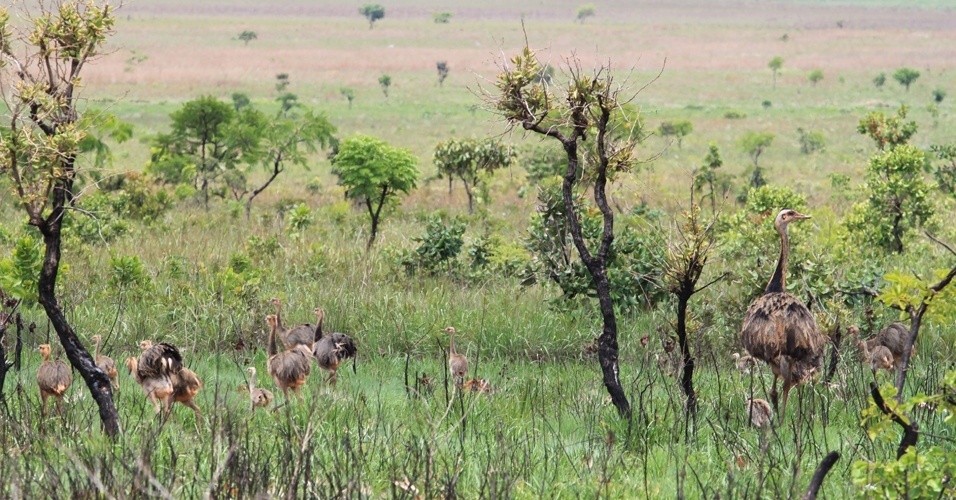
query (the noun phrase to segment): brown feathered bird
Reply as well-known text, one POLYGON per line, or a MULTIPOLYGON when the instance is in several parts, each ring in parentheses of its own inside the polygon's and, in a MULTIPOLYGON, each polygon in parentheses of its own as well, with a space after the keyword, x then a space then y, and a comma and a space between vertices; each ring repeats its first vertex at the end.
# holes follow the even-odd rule
POLYGON ((276 309, 277 335, 281 342, 287 350, 299 345, 303 345, 310 348, 314 342, 314 336, 315 326, 307 323, 294 327, 290 329, 283 326, 281 315, 282 301, 278 298, 271 298, 270 303, 274 305, 276 309))
POLYGON ((299 396, 298 392, 300 387, 305 384, 306 379, 310 372, 312 353, 310 349, 303 345, 297 345, 290 350, 279 352, 277 346, 276 338, 277 330, 277 319, 275 315, 268 315, 266 319, 270 329, 268 344, 268 358, 267 365, 268 371, 277 385, 282 391, 288 402, 289 398, 288 390, 292 391, 294 395, 299 396))
POLYGON ((62 415, 62 399, 65 393, 72 384, 72 375, 70 369, 67 364, 59 360, 50 361, 51 347, 49 344, 41 344, 37 349, 41 354, 43 358, 37 372, 37 381, 39 388, 42 402, 41 409, 41 416, 45 416, 47 400, 51 396, 56 398, 57 413, 62 415))
POLYGON ((795 296, 786 292, 785 280, 789 251, 788 226, 791 222, 811 218, 791 209, 783 209, 775 219, 775 226, 781 238, 781 252, 775 271, 762 296, 753 302, 746 312, 741 331, 743 345, 750 355, 767 363, 771 368, 775 376, 770 396, 776 405, 777 399, 777 379, 783 379, 783 397, 780 415, 784 415, 789 392, 796 385, 807 382, 820 371, 827 337, 820 332, 814 317, 806 306, 795 296))
POLYGON ((461 387, 464 382, 468 372, 469 368, 468 362, 465 356, 457 352, 454 339, 456 332, 454 327, 449 326, 442 330, 450 335, 449 354, 449 369, 452 376, 457 387, 461 387))
POLYGON ((255 367, 248 367, 247 370, 249 377, 248 390, 251 404, 250 411, 254 412, 257 407, 267 408, 272 402, 274 398, 272 392, 256 387, 255 384, 256 375, 257 371, 255 367))
POLYGON ((312 354, 320 368, 329 372, 327 381, 334 389, 337 379, 337 370, 340 363, 349 358, 353 358, 353 373, 355 373, 355 358, 357 354, 357 347, 355 341, 347 335, 336 332, 325 335, 323 331, 324 310, 317 307, 314 311, 317 317, 317 323, 314 330, 314 342, 312 348, 312 354))
POLYGON ((737 371, 743 374, 750 374, 752 370, 756 365, 756 361, 752 356, 748 355, 744 355, 742 356, 738 353, 733 353, 732 358, 735 362, 735 367, 737 371))
POLYGON ((892 353, 888 347, 880 345, 878 345, 870 352, 869 363, 875 378, 877 370, 882 369, 889 371, 894 370, 894 359, 892 353))
POLYGON ((758 399, 747 398, 745 401, 745 407, 749 420, 754 427, 761 428, 765 428, 772 422, 773 416, 773 411, 770 404, 766 400, 757 398, 758 399))
POLYGON ((125 363, 129 371, 142 388, 153 405, 157 414, 161 411, 160 401, 163 408, 168 412, 171 407, 175 390, 174 377, 178 375, 183 369, 181 354, 175 346, 165 342, 154 345, 148 340, 143 340, 140 345, 142 352, 140 358, 128 357, 125 363))
POLYGON ((115 363, 113 359, 104 355, 100 355, 101 335, 95 335, 91 338, 95 342, 94 358, 96 366, 102 370, 108 377, 110 379, 111 387, 115 390, 119 389, 118 376, 118 371, 115 363))
POLYGON ((910 336, 909 331, 902 323, 893 323, 881 330, 872 338, 864 341, 859 338, 859 329, 855 326, 851 326, 848 330, 850 334, 857 339, 857 345, 865 361, 871 361, 873 351, 879 346, 883 346, 887 348, 891 354, 895 366, 899 366, 902 360, 903 354, 910 336))
POLYGON ((195 372, 185 367, 183 367, 180 371, 171 377, 173 384, 173 391, 171 398, 173 403, 180 403, 193 410, 196 418, 196 425, 199 425, 201 414, 201 410, 195 403, 194 399, 203 385, 202 381, 195 372))

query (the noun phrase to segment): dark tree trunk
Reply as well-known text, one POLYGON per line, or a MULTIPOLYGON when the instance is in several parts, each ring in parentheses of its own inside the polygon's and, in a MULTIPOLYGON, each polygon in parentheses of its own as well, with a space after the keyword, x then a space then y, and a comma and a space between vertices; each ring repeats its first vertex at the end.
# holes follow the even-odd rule
POLYGON ((908 338, 904 348, 899 367, 897 367, 897 378, 896 382, 897 394, 897 400, 902 402, 903 396, 903 389, 905 385, 912 350, 916 342, 919 331, 921 327, 922 317, 926 310, 925 303, 915 310, 911 309, 911 322, 908 338))
MULTIPOLYGON (((472 190, 473 185, 469 185, 469 182, 463 178, 462 179, 468 199, 469 209, 469 214, 473 214, 474 210, 473 209, 473 200, 474 198, 472 190)), ((477 184, 475 181, 475 185, 477 184)))
POLYGON ((252 192, 246 204, 246 210, 247 222, 250 218, 251 214, 251 207, 254 199, 268 187, 269 187, 274 180, 282 171, 281 165, 282 163, 282 156, 280 152, 273 161, 273 170, 271 175, 268 180, 264 182, 261 186, 252 192))
POLYGON ((373 209, 371 200, 366 197, 366 203, 371 219, 371 234, 366 246, 366 253, 370 250, 375 240, 377 235, 380 216, 388 194, 388 187, 384 186, 377 207, 373 209))
MULTIPOLYGON (((593 280, 598 298, 603 321, 602 333, 598 339, 598 357, 602 370, 604 384, 616 408, 622 416, 630 417, 631 409, 619 379, 617 328, 616 321, 607 273, 606 257, 613 239, 613 213, 608 206, 604 189, 606 182, 605 171, 600 171, 597 175, 594 188, 595 200, 602 213, 604 223, 600 248, 597 255, 592 255, 586 245, 574 203, 573 186, 577 178, 578 161, 576 139, 570 138, 562 142, 569 161, 567 171, 563 181, 563 198, 568 225, 575 245, 581 258, 593 280)), ((599 134, 598 143, 603 142, 603 134, 599 134)))
POLYGON ((917 422, 911 418, 908 422, 887 405, 880 392, 875 382, 870 382, 871 395, 876 405, 884 414, 889 415, 894 422, 901 426, 904 432, 897 450, 897 459, 902 457, 910 446, 915 446, 918 440, 919 434, 919 428, 917 422))
POLYGON ((3 389, 6 375, 9 370, 13 367, 14 363, 6 361, 6 353, 2 343, 6 332, 8 322, 0 322, 0 404, 6 405, 6 401, 3 389))
MULTIPOLYGON (((695 366, 695 362, 690 352, 689 343, 687 338, 686 325, 687 307, 690 295, 682 292, 678 297, 677 322, 677 331, 678 339, 681 349, 683 361, 682 366, 681 386, 686 398, 686 409, 689 414, 696 414, 697 406, 697 397, 693 385, 693 374, 695 366)), ((691 285, 689 290, 693 290, 693 285, 691 285)))
POLYGON ((823 481, 828 473, 836 462, 840 458, 840 454, 836 451, 832 451, 826 455, 816 470, 812 478, 806 494, 803 496, 803 500, 815 500, 823 481))
MULTIPOLYGON (((111 437, 117 436, 119 432, 118 413, 114 405, 110 381, 104 372, 97 367, 92 357, 82 344, 60 308, 55 295, 55 289, 61 253, 61 231, 64 209, 68 195, 72 197, 72 178, 65 180, 59 180, 54 184, 50 215, 37 225, 44 239, 45 251, 43 264, 38 281, 38 298, 55 330, 73 368, 80 373, 98 406, 104 432, 111 437)), ((72 160, 67 167, 68 172, 72 171, 72 160)))

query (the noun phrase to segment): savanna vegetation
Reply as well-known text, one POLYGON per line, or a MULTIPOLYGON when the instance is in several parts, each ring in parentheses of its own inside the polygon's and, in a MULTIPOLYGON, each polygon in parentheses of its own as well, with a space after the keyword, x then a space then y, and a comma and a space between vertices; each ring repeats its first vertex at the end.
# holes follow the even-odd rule
POLYGON ((691 12, 680 5, 560 2, 523 11, 512 3, 401 2, 357 6, 296 0, 265 17, 251 1, 196 6, 147 0, 129 4, 23 0, 0 8, 0 446, 0 495, 12 497, 577 497, 884 497, 955 497, 956 325, 956 138, 949 90, 956 84, 948 57, 956 15, 941 2, 779 2, 736 11, 730 2, 691 12), (758 298, 786 291, 822 340, 802 353, 793 333, 781 343, 787 359, 755 360, 742 348, 741 328, 758 298), (279 323, 345 345, 344 332, 358 349, 332 376, 318 346, 298 354, 311 367, 297 398, 284 396, 273 360, 287 338, 279 323), (769 362, 784 380, 786 411, 770 397, 778 385, 769 362), (897 28, 901 18, 924 37, 910 37, 897 28), (794 14, 785 22, 776 14, 782 4, 794 14), (99 362, 112 357, 119 378, 99 362), (784 240, 788 265, 777 265, 784 240))

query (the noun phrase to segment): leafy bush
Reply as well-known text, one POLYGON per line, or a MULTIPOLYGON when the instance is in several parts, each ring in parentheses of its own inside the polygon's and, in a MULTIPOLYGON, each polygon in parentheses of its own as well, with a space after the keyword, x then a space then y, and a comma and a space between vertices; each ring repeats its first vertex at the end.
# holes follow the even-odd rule
POLYGON ((730 110, 725 112, 723 116, 726 119, 741 119, 746 118, 747 114, 736 110, 730 110))
POLYGON ((288 219, 289 237, 294 240, 301 238, 305 229, 311 226, 314 221, 312 211, 305 203, 299 203, 293 207, 289 212, 288 219))
POLYGON ((801 152, 806 155, 812 154, 818 152, 824 152, 826 149, 826 137, 822 132, 816 131, 806 131, 802 128, 798 128, 799 140, 801 147, 801 152))
POLYGON ((766 215, 775 217, 778 211, 787 208, 793 209, 799 211, 803 210, 806 206, 807 200, 805 195, 800 194, 785 186, 764 185, 759 188, 751 188, 748 193, 747 200, 747 209, 752 213, 766 215))
POLYGON ((12 296, 24 300, 33 301, 37 300, 37 283, 42 264, 41 245, 30 236, 25 236, 18 239, 10 257, 0 259, 0 289, 12 296))
POLYGON ((436 216, 430 218, 427 224, 423 235, 413 239, 420 244, 415 250, 401 259, 402 264, 408 273, 413 273, 419 270, 432 273, 440 269, 449 270, 453 267, 464 243, 463 235, 467 226, 463 220, 456 218, 447 221, 440 217, 436 216))
POLYGON ((110 266, 111 272, 109 280, 110 285, 121 290, 129 292, 136 296, 141 296, 150 290, 152 283, 151 277, 138 256, 126 256, 114 257, 110 259, 110 266))

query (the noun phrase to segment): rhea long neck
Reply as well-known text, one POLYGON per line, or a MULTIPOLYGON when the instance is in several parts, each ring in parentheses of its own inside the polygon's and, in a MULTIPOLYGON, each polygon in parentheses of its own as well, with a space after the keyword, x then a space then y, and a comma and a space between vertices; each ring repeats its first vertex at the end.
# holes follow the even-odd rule
POLYGON ((268 356, 273 356, 277 354, 276 335, 276 325, 277 324, 273 323, 269 325, 271 328, 268 343, 268 356))
POLYGON ((786 225, 778 225, 777 230, 781 238, 781 247, 780 256, 775 270, 765 290, 764 294, 777 293, 782 293, 786 291, 786 274, 789 251, 789 239, 786 225))
POLYGON ((454 354, 458 354, 457 353, 455 345, 455 334, 453 331, 450 336, 450 353, 454 355, 454 354))
POLYGON ((250 370, 249 387, 250 394, 254 391, 255 387, 255 383, 256 371, 254 370, 250 370))

